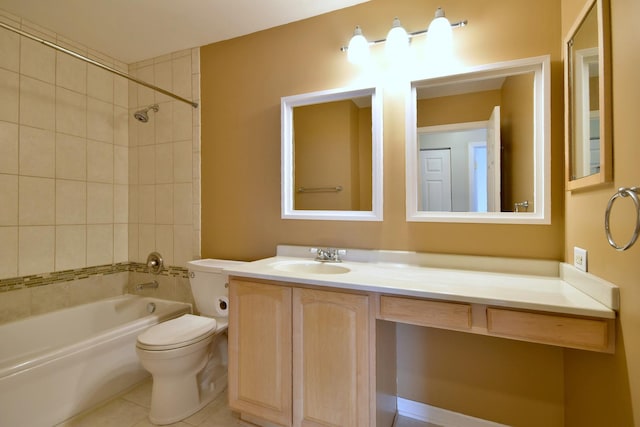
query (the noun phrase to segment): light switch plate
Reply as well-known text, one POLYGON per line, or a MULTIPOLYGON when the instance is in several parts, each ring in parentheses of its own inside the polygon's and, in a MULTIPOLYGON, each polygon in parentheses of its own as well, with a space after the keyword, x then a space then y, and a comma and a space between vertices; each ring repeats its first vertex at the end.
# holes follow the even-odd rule
POLYGON ((573 263, 576 268, 582 271, 587 272, 587 250, 578 247, 574 247, 574 261, 573 263))

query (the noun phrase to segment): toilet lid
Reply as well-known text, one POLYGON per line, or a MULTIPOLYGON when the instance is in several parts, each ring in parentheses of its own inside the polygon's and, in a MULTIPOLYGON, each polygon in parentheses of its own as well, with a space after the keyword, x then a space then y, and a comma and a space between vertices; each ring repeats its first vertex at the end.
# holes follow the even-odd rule
POLYGON ((151 327, 139 335, 137 339, 138 343, 148 349, 152 349, 163 350, 182 347, 206 338, 214 333, 216 329, 216 320, 211 318, 202 317, 189 314, 163 322, 151 327))

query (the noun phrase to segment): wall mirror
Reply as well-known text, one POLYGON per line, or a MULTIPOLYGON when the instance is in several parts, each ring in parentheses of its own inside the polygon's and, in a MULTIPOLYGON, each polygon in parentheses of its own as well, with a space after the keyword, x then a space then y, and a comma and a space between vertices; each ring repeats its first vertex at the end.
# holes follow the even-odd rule
POLYGON ((284 97, 281 102, 282 150, 281 180, 282 186, 282 219, 338 220, 382 221, 382 106, 379 91, 375 88, 359 88, 355 89, 338 89, 284 97))
POLYGON ((565 151, 566 165, 565 163, 567 189, 574 190, 612 181, 611 99, 608 1, 604 0, 590 1, 581 12, 565 41, 565 151))
POLYGON ((550 97, 549 56, 544 56, 475 67, 458 74, 413 81, 407 107, 406 180, 407 221, 514 223, 535 223, 546 224, 550 222, 550 155, 549 151, 550 131, 549 125, 550 97))

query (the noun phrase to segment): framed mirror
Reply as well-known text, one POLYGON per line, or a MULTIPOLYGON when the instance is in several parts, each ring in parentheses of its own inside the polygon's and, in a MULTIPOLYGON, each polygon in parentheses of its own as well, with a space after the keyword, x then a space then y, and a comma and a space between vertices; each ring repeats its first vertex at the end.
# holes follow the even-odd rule
POLYGON ((550 121, 550 58, 543 56, 476 67, 454 75, 413 81, 407 108, 406 179, 406 199, 407 221, 550 224, 550 121))
POLYGON ((589 2, 581 12, 565 40, 565 154, 566 186, 569 191, 610 182, 612 178, 611 84, 610 37, 608 0, 595 0, 589 2))
POLYGON ((281 179, 282 219, 339 220, 382 221, 382 102, 377 88, 359 88, 355 89, 337 89, 285 97, 281 99, 282 152, 281 179))

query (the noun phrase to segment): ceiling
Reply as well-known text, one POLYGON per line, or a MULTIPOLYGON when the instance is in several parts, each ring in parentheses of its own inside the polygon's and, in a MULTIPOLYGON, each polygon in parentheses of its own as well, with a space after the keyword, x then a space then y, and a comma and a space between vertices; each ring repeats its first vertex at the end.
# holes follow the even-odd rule
POLYGON ((370 0, 0 0, 0 10, 4 10, 125 63, 131 63, 185 49, 204 45, 248 34, 365 2, 370 0))

